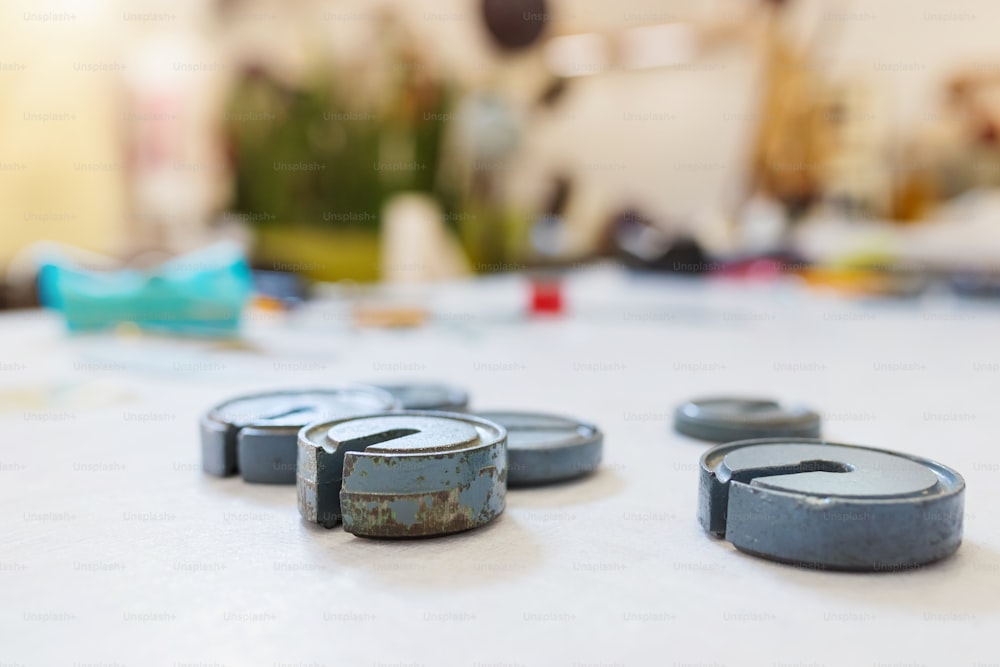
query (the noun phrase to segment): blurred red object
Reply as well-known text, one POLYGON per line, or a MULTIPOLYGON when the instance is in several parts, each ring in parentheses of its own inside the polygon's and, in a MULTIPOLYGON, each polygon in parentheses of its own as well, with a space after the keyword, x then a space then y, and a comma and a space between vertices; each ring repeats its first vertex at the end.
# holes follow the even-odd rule
POLYGON ((557 278, 545 277, 547 278, 532 278, 531 283, 531 304, 530 309, 532 314, 556 315, 563 313, 564 307, 562 292, 562 281, 557 278))

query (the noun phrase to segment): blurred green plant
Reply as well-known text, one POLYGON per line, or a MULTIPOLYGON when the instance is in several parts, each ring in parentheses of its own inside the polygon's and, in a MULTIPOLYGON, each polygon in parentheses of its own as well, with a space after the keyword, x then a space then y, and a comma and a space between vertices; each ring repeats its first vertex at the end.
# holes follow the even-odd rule
POLYGON ((244 69, 231 97, 226 117, 235 179, 232 209, 257 225, 310 224, 332 229, 377 229, 382 204, 396 192, 413 191, 429 193, 438 200, 446 214, 455 211, 455 189, 440 179, 443 140, 447 123, 452 117, 452 93, 443 83, 400 76, 381 106, 386 112, 352 103, 331 70, 316 71, 305 84, 292 88, 258 66, 244 69))
POLYGON ((483 157, 469 144, 484 143, 489 149, 500 137, 503 157, 516 144, 516 130, 507 107, 497 102, 474 104, 471 116, 465 114, 465 132, 450 126, 457 116, 458 93, 425 62, 417 43, 389 16, 380 31, 383 46, 356 66, 322 66, 292 84, 260 64, 244 67, 228 101, 226 128, 234 174, 232 211, 253 225, 255 236, 254 261, 260 265, 270 262, 307 267, 302 271, 317 279, 378 279, 378 232, 383 205, 396 193, 426 193, 438 201, 446 225, 458 234, 475 271, 490 271, 519 255, 525 246, 525 216, 514 214, 492 171, 478 172, 474 164, 483 157))

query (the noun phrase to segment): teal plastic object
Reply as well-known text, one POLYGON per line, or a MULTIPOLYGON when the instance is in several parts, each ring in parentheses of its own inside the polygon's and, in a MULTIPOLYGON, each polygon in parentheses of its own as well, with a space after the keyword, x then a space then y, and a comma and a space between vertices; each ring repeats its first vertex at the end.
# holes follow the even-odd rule
POLYGON ((231 336, 238 330, 242 311, 251 294, 252 286, 251 270, 241 250, 234 244, 217 244, 173 259, 152 270, 94 271, 80 267, 64 258, 51 257, 43 263, 39 275, 39 295, 44 306, 63 312, 69 330, 75 332, 103 330, 124 322, 134 323, 143 329, 166 333, 205 336, 231 336))

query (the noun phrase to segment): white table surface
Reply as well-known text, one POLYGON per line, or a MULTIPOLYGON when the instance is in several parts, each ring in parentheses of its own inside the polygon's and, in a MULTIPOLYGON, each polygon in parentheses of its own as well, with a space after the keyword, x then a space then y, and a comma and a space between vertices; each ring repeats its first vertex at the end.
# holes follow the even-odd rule
POLYGON ((250 318, 245 349, 153 338, 69 337, 50 313, 12 313, 0 317, 0 665, 469 665, 774 665, 986 665, 1000 662, 994 633, 1000 626, 1000 441, 1000 311, 934 294, 913 302, 852 302, 785 284, 777 286, 637 279, 604 267, 577 274, 567 289, 572 316, 524 323, 517 313, 526 296, 518 275, 443 287, 424 297, 440 317, 427 327, 411 331, 353 331, 342 303, 322 302, 289 320, 270 314, 250 318), (293 488, 206 477, 200 472, 197 418, 211 403, 245 391, 346 381, 440 379, 468 387, 477 408, 540 408, 599 422, 606 432, 604 468, 590 479, 551 488, 510 491, 505 514, 485 528, 449 537, 411 541, 368 540, 301 522, 293 488), (671 432, 670 410, 684 398, 717 393, 763 394, 804 402, 822 411, 829 439, 897 449, 938 459, 963 473, 967 482, 965 541, 956 556, 914 572, 873 574, 817 573, 745 555, 706 535, 696 521, 697 460, 707 446, 671 432))

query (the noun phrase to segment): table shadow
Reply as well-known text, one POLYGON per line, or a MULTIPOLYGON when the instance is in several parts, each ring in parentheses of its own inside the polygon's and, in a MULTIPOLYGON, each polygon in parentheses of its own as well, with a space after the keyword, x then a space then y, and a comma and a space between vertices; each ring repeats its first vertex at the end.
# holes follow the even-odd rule
POLYGON ((391 586, 409 589, 458 589, 499 585, 525 576, 541 566, 544 552, 534 534, 505 512, 486 525, 479 528, 450 535, 421 538, 379 539, 356 537, 337 527, 328 530, 302 520, 302 529, 310 537, 308 548, 315 560, 330 563, 337 571, 357 573, 363 577, 371 577, 391 586))
POLYGON ((974 620, 976 613, 993 613, 1000 609, 1000 552, 983 544, 966 540, 955 554, 935 562, 909 569, 868 572, 850 572, 826 570, 780 563, 740 551, 725 541, 717 540, 718 548, 733 551, 728 556, 748 559, 761 568, 761 574, 776 580, 774 585, 808 587, 831 597, 846 599, 860 608, 881 607, 924 614, 928 621, 938 620, 947 621, 974 620))

